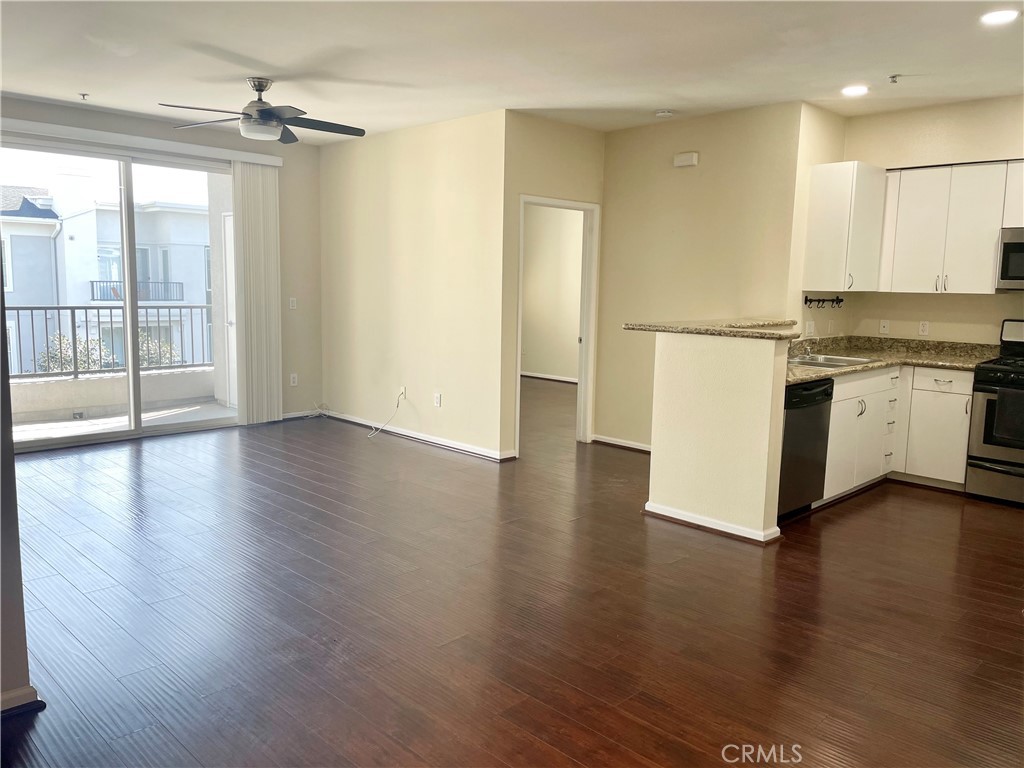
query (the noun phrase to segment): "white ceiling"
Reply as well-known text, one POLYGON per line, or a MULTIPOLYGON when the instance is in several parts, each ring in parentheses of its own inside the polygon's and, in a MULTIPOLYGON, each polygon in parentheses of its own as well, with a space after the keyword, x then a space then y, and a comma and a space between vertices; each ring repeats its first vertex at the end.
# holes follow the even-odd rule
MULTIPOLYGON (((568 2, 564 3, 124 2, 3 2, 2 7, 2 89, 9 94, 76 102, 78 92, 88 92, 90 106, 189 122, 205 115, 159 107, 158 101, 237 110, 251 98, 244 77, 265 74, 277 80, 267 100, 300 107, 315 118, 361 126, 374 133, 503 108, 523 110, 606 131, 654 122, 653 110, 668 107, 685 116, 774 102, 805 100, 850 115, 1024 92, 1024 34, 1021 19, 1008 27, 985 28, 977 20, 986 9, 1022 6, 1021 2, 568 2), (842 99, 838 89, 854 81, 870 84, 873 92, 863 99, 842 99), (891 72, 908 75, 897 85, 887 83, 891 72)), ((339 138, 300 130, 301 139, 318 143, 339 138)))

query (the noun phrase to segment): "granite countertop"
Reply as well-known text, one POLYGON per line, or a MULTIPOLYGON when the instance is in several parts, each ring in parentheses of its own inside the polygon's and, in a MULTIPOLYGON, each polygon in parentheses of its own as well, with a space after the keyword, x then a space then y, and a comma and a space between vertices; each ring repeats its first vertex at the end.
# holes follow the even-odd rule
POLYGON ((805 343, 810 345, 812 354, 838 355, 848 357, 873 358, 875 362, 830 369, 791 365, 787 367, 787 384, 801 383, 901 365, 928 367, 956 370, 973 371, 978 364, 999 356, 999 345, 993 345, 856 336, 791 341, 791 356, 803 354, 805 343))
POLYGON ((658 322, 630 322, 623 325, 623 330, 632 331, 657 332, 775 340, 797 339, 800 334, 794 330, 795 320, 756 318, 738 318, 731 319, 693 320, 658 322))

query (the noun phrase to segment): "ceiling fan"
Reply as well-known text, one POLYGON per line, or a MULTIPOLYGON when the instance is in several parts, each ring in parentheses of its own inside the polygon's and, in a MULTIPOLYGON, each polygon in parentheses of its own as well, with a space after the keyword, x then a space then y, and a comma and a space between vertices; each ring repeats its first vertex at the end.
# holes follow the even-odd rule
POLYGON ((273 85, 273 80, 265 77, 248 77, 247 82, 256 93, 256 99, 251 101, 239 111, 160 103, 160 106, 229 114, 236 117, 180 125, 175 128, 189 128, 238 121, 240 133, 244 137, 257 140, 276 140, 286 144, 294 143, 300 140, 288 126, 339 134, 361 137, 365 135, 365 130, 351 126, 306 118, 304 111, 291 106, 273 106, 263 99, 263 94, 273 85))

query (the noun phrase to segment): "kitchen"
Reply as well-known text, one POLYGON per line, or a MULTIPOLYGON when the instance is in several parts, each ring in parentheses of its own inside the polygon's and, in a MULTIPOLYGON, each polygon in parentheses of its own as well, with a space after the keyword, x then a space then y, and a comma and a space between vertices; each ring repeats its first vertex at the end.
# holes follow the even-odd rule
MULTIPOLYGON (((1012 158, 941 166, 883 168, 860 161, 821 163, 810 168, 801 291, 805 312, 802 335, 795 320, 751 319, 665 323, 626 323, 625 330, 656 332, 650 514, 762 543, 778 540, 785 532, 778 525, 889 479, 1024 504, 1024 302, 1021 252, 1024 229, 1024 161, 1012 158), (816 335, 818 323, 834 333, 836 317, 849 297, 886 293, 897 307, 902 296, 970 294, 989 297, 1010 310, 999 326, 998 343, 888 337, 889 320, 878 320, 878 335, 816 335), (739 478, 724 484, 721 478, 739 469, 739 478), (703 361, 700 372, 690 362, 697 356, 703 361)), ((918 337, 929 336, 929 321, 918 322, 918 337)))

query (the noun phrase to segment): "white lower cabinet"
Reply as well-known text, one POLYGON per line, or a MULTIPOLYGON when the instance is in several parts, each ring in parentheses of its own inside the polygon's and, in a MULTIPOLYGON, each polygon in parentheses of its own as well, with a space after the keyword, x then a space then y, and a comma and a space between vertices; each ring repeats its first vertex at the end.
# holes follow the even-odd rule
POLYGON ((899 384, 899 370, 894 368, 872 374, 851 376, 836 389, 841 399, 833 401, 831 410, 824 496, 827 500, 886 474, 885 445, 892 413, 889 401, 895 398, 899 384))
POLYGON ((923 389, 916 389, 913 393, 906 461, 906 473, 923 477, 957 483, 964 483, 970 420, 971 395, 923 389))

